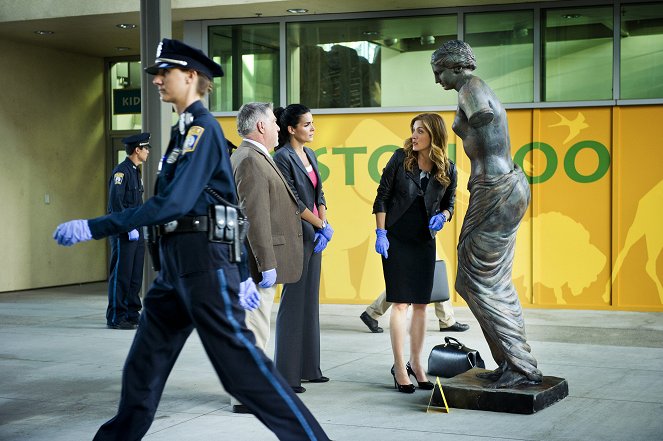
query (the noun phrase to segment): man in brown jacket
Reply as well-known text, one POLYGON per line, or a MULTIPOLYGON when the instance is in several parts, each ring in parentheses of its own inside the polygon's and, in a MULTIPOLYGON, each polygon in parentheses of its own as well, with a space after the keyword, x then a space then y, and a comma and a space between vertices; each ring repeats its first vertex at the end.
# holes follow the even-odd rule
MULTIPOLYGON (((295 196, 269 154, 277 144, 279 130, 271 103, 247 103, 240 108, 237 118, 238 133, 244 139, 231 157, 231 161, 239 199, 250 222, 248 234, 249 267, 253 278, 257 284, 261 295, 260 307, 246 313, 246 323, 248 328, 254 332, 257 346, 264 351, 269 340, 271 311, 276 290, 275 283, 294 283, 300 279, 303 266, 303 249, 302 230, 298 205, 295 196)), ((248 410, 232 398, 233 412, 243 413, 248 410)))

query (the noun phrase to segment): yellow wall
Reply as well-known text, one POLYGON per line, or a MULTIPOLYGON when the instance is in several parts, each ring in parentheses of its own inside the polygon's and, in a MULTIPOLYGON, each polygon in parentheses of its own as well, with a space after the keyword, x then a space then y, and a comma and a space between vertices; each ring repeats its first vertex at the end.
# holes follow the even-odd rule
POLYGON ((107 274, 106 241, 94 241, 71 248, 57 246, 51 235, 58 224, 69 219, 95 217, 104 213, 106 203, 104 121, 103 79, 104 65, 102 59, 51 50, 0 39, 0 50, 3 55, 3 68, 0 72, 2 91, 0 103, 0 199, 2 206, 0 217, 0 292, 104 280, 107 274), (46 194, 50 199, 50 204, 45 203, 46 194))
MULTIPOLYGON (((512 110, 508 112, 513 155, 532 179, 532 202, 519 230, 513 277, 523 306, 647 310, 663 311, 663 259, 659 259, 663 245, 663 233, 660 227, 663 214, 663 146, 657 128, 663 119, 663 106, 512 110)), ((409 135, 409 122, 415 113, 386 114, 314 115, 316 134, 311 147, 317 151, 322 170, 330 222, 336 230, 334 238, 324 253, 321 298, 326 303, 369 303, 384 287, 380 260, 374 249, 374 218, 371 212, 379 175, 392 150, 409 135)), ((462 142, 450 131, 450 155, 457 158, 459 174, 456 214, 438 236, 438 255, 447 261, 451 287, 455 281, 457 240, 469 198, 467 188, 469 161, 462 152, 462 142)), ((219 118, 226 136, 234 142, 239 142, 233 118, 219 118)), ((449 129, 454 112, 441 112, 449 129)), ((462 300, 454 293, 453 301, 462 305, 462 300)))

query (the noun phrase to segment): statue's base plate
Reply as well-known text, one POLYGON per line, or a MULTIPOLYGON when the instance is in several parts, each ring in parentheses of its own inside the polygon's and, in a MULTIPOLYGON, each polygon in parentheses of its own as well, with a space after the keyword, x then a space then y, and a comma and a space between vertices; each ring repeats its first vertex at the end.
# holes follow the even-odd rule
MULTIPOLYGON (((534 385, 525 385, 514 388, 498 389, 492 389, 488 388, 492 381, 476 377, 476 373, 489 372, 485 369, 475 368, 449 379, 440 378, 445 396, 449 407, 466 409, 523 414, 531 414, 550 406, 566 397, 568 393, 568 384, 566 379, 544 375, 542 383, 534 385)), ((436 403, 435 396, 440 394, 433 394, 432 406, 444 406, 444 403, 436 403)))

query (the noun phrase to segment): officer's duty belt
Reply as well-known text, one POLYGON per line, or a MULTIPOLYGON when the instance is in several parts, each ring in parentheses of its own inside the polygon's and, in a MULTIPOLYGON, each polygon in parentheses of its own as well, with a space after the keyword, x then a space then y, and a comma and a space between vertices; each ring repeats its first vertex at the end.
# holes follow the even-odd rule
POLYGON ((180 233, 201 232, 208 232, 208 216, 185 216, 183 217, 163 225, 158 225, 159 234, 164 235, 180 233))

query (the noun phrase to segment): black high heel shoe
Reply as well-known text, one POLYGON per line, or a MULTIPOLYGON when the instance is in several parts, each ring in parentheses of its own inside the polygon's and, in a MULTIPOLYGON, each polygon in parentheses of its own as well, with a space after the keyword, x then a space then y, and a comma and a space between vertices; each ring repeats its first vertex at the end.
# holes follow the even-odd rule
POLYGON ((418 385, 419 388, 425 390, 432 390, 434 389, 434 385, 431 381, 426 381, 422 382, 418 380, 410 364, 410 362, 407 362, 406 366, 406 370, 409 376, 414 376, 415 380, 417 381, 418 385))
POLYGON ((407 384, 403 385, 399 384, 398 383, 395 376, 395 368, 396 367, 392 366, 391 371, 394 381, 394 388, 396 388, 399 392, 404 393, 414 393, 416 387, 412 384, 407 384))

